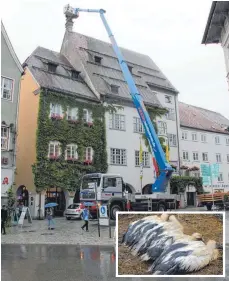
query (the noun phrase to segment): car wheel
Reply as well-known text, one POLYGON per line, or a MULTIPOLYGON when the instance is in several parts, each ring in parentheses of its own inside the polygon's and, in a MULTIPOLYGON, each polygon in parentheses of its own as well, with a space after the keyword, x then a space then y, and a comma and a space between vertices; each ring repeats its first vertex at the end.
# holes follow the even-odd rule
POLYGON ((113 220, 117 219, 116 218, 116 213, 117 211, 121 211, 121 207, 118 205, 113 205, 112 207, 111 205, 110 212, 110 218, 113 220))
POLYGON ((71 220, 71 217, 66 217, 67 220, 71 220))
POLYGON ((163 212, 167 210, 167 209, 164 203, 159 203, 158 206, 158 211, 163 212))

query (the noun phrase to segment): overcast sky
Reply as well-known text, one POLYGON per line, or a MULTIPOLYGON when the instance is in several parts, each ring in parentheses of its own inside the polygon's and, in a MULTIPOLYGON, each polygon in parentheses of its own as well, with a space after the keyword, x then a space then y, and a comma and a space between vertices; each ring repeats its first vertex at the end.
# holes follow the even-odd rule
MULTIPOLYGON (((226 71, 224 63, 223 51, 220 45, 200 45, 203 35, 211 5, 211 1, 206 0, 196 1, 165 1, 143 0, 139 1, 125 0, 68 0, 4 0, 1 5, 2 19, 13 46, 21 62, 25 60, 38 45, 59 52, 65 29, 65 18, 63 14, 63 7, 68 3, 74 7, 87 8, 102 8, 107 11, 106 16, 119 45, 150 56, 180 93, 179 100, 183 102, 219 112, 229 119, 229 94, 226 79, 226 71)), ((106 41, 109 41, 99 15, 93 14, 81 13, 79 18, 75 20, 74 31, 106 41)))

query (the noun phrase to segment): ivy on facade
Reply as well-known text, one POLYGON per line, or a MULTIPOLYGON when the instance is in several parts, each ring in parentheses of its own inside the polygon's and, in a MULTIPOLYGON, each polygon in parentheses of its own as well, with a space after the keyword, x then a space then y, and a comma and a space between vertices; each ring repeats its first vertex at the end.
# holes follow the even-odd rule
POLYGON ((77 190, 82 176, 87 173, 97 172, 106 173, 108 166, 107 161, 106 142, 105 119, 105 110, 113 111, 109 106, 106 110, 102 104, 98 104, 78 101, 74 97, 49 91, 42 91, 40 94, 40 99, 38 117, 38 122, 36 148, 36 162, 32 166, 34 177, 34 182, 38 193, 50 187, 56 187, 71 191, 77 190), (78 122, 72 123, 67 120, 65 114, 61 120, 50 118, 50 103, 61 105, 63 112, 67 112, 67 107, 78 108, 78 122), (58 141, 61 145, 61 154, 57 161, 51 161, 48 157, 49 143, 52 141, 58 141), (65 160, 65 153, 67 144, 77 144, 78 160, 79 161, 71 163, 65 160), (94 152, 92 164, 86 166, 83 160, 84 156, 84 151, 86 147, 92 147, 94 152), (93 126, 85 126, 83 119, 83 109, 87 109, 92 112, 93 126))

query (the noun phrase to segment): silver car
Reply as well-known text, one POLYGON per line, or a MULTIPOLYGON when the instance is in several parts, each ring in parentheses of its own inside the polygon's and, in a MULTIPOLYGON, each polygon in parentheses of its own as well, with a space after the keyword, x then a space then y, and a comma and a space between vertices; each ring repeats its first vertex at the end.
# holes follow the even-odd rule
POLYGON ((73 218, 82 219, 83 208, 82 208, 80 203, 74 203, 69 206, 68 207, 65 212, 65 216, 67 220, 71 220, 73 218))

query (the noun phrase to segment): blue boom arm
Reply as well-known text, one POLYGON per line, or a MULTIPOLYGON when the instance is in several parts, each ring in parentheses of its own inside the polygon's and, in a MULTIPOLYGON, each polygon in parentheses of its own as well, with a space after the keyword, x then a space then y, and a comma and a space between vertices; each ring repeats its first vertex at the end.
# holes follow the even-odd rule
POLYGON ((104 15, 105 10, 101 9, 100 10, 90 9, 75 9, 68 6, 64 9, 65 15, 73 18, 77 18, 79 16, 79 12, 86 12, 99 13, 107 32, 109 37, 112 44, 113 49, 118 59, 120 67, 123 73, 123 75, 128 85, 131 96, 134 104, 139 114, 141 120, 144 127, 146 136, 149 142, 151 150, 154 154, 158 164, 160 171, 160 175, 152 186, 152 192, 165 192, 166 187, 168 182, 172 175, 173 171, 172 167, 169 164, 166 159, 165 154, 162 148, 158 137, 151 121, 149 115, 143 102, 143 100, 136 86, 132 76, 120 50, 109 26, 104 15))

